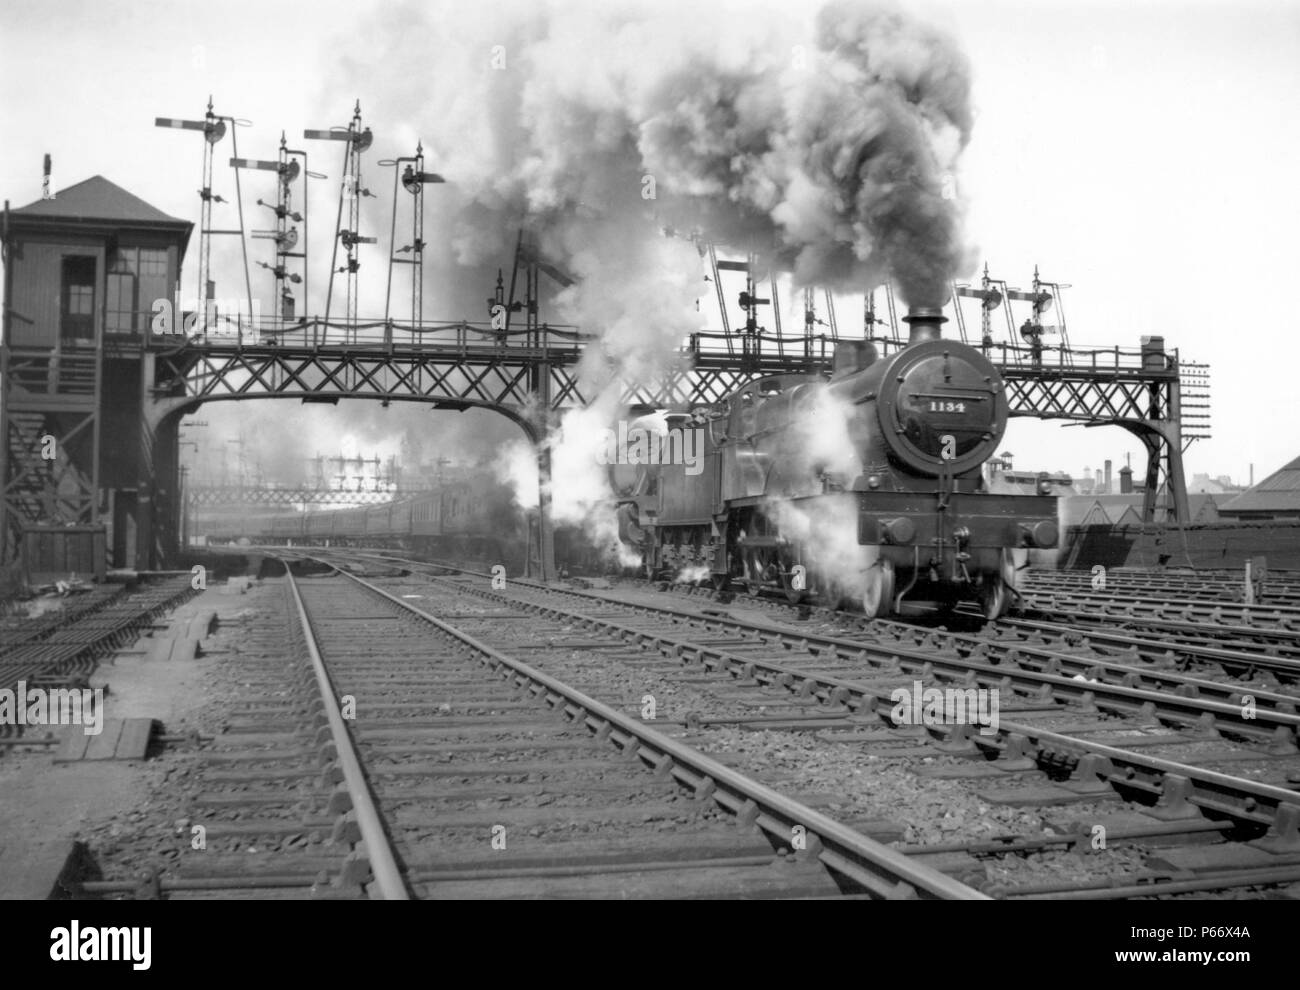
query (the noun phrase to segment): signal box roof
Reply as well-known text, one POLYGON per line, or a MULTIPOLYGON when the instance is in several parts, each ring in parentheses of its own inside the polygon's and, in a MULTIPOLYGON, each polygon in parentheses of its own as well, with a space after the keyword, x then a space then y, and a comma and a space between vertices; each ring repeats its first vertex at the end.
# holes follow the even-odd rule
POLYGON ((101 175, 97 175, 56 192, 55 198, 38 200, 26 206, 11 210, 10 217, 16 220, 33 220, 44 219, 64 223, 90 222, 99 225, 120 225, 190 230, 193 226, 192 222, 169 216, 101 175))

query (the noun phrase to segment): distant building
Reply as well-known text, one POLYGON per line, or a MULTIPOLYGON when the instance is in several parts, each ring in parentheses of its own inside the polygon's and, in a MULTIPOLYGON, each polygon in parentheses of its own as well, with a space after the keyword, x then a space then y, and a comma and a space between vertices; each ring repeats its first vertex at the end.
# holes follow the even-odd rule
POLYGON ((1014 470, 995 459, 989 462, 986 477, 987 488, 993 494, 1038 494, 1038 484, 1041 479, 1046 479, 1052 487, 1051 494, 1064 496, 1076 494, 1074 480, 1069 474, 1062 472, 1047 473, 1034 471, 1014 470))
POLYGON ((1211 478, 1207 473, 1196 473, 1187 487, 1189 494, 1220 494, 1235 493, 1245 491, 1244 487, 1233 483, 1227 475, 1211 478))

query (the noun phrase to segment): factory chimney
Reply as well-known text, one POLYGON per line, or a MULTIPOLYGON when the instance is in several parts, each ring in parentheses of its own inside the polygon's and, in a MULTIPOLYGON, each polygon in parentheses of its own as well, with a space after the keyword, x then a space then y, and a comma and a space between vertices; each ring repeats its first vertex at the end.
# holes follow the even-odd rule
POLYGON ((941 339, 942 334, 941 327, 947 320, 940 308, 932 307, 912 307, 903 319, 909 326, 910 330, 908 345, 915 344, 925 341, 941 339))
POLYGON ((1105 477, 1105 494, 1112 494, 1112 461, 1108 459, 1104 461, 1105 477))
POLYGON ((1103 494, 1103 473, 1101 469, 1095 469, 1095 481, 1093 493, 1096 494, 1103 494))
POLYGON ((44 154, 43 171, 42 200, 48 200, 53 199, 54 195, 51 188, 52 159, 50 153, 44 154))

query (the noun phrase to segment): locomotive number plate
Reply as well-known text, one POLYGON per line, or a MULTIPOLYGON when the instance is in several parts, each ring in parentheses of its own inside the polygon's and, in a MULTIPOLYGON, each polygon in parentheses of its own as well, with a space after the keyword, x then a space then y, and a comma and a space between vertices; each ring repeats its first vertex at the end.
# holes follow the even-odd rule
POLYGON ((961 414, 966 412, 966 401, 940 400, 929 399, 931 400, 923 400, 926 405, 927 411, 938 413, 956 413, 961 414))

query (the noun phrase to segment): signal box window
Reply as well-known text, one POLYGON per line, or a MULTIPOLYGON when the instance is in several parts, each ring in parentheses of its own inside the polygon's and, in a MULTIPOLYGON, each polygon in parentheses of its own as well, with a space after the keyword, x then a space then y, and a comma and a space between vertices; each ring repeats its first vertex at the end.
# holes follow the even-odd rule
POLYGON ((64 343, 94 343, 94 318, 96 258, 77 256, 64 258, 62 265, 62 294, 61 335, 64 343))
POLYGON ((142 333, 151 316, 155 303, 169 298, 167 286, 167 251, 160 249, 123 247, 112 258, 107 277, 106 329, 108 333, 119 334, 142 333))
POLYGON ((111 262, 107 276, 106 332, 112 334, 131 333, 136 330, 139 320, 137 316, 138 248, 125 248, 119 250, 111 262))

